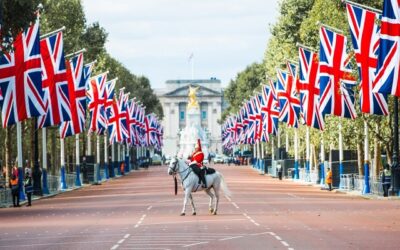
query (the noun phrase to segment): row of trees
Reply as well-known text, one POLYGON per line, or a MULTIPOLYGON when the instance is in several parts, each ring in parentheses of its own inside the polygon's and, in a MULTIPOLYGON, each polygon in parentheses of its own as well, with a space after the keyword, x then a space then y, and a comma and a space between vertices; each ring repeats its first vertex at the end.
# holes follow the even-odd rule
MULTIPOLYGON (((268 41, 262 63, 254 63, 238 74, 225 91, 225 97, 231 105, 223 114, 222 121, 231 113, 237 113, 242 101, 247 99, 255 90, 260 91, 260 83, 265 83, 266 76, 276 78, 276 68, 284 68, 287 59, 298 61, 298 52, 297 43, 304 44, 317 50, 319 46, 319 30, 318 21, 344 31, 349 41, 351 41, 345 7, 341 0, 280 0, 280 15, 276 23, 270 26, 272 36, 268 41)), ((384 116, 368 116, 360 112, 359 96, 356 96, 356 106, 358 118, 356 120, 342 119, 344 145, 346 149, 357 149, 359 166, 359 172, 363 174, 363 158, 364 120, 368 121, 370 141, 375 142, 370 144, 370 152, 373 152, 374 160, 379 165, 375 167, 376 172, 382 167, 380 157, 382 148, 386 153, 389 163, 393 152, 392 143, 392 129, 391 125, 392 115, 384 116)), ((316 150, 323 137, 327 149, 332 143, 336 148, 338 144, 337 130, 339 122, 339 117, 327 116, 325 130, 321 132, 314 129, 310 130, 312 149, 316 150)), ((288 129, 285 124, 280 124, 280 131, 281 135, 288 133, 293 139, 293 129, 288 129)), ((371 0, 366 4, 381 10, 383 1, 371 0)), ((300 126, 299 131, 299 138, 305 138, 305 126, 300 126)), ((389 97, 389 110, 393 112, 393 97, 389 97)), ((304 152, 306 143, 300 143, 299 150, 304 152)), ((354 2, 365 4, 365 1, 355 0, 354 2)), ((357 70, 355 61, 353 61, 354 70, 357 70)), ((293 155, 293 146, 289 152, 293 155)), ((349 49, 353 45, 349 42, 349 49)))
MULTIPOLYGON (((84 56, 86 63, 97 60, 93 75, 109 70, 108 79, 118 78, 116 89, 125 87, 125 92, 130 92, 131 96, 135 96, 146 108, 146 112, 157 114, 160 119, 163 117, 162 108, 157 96, 154 94, 149 81, 146 77, 133 74, 130 70, 106 51, 105 46, 108 35, 107 31, 97 22, 93 23, 87 23, 83 7, 80 0, 59 0, 55 1, 49 0, 20 0, 16 1, 0 1, 1 10, 0 21, 1 26, 0 39, 2 42, 1 49, 1 53, 12 51, 12 42, 21 30, 29 26, 29 24, 37 18, 37 11, 40 11, 40 24, 41 34, 45 34, 64 26, 66 27, 64 34, 64 48, 65 54, 69 54, 84 48, 87 50, 84 56)), ((0 144, 0 148, 2 165, 6 164, 5 158, 9 166, 16 157, 16 131, 15 127, 10 127, 6 129, 0 129, 0 141, 5 142, 0 144)), ((34 132, 36 128, 34 120, 23 121, 23 134, 24 156, 32 165, 35 161, 33 153, 35 149, 34 136, 34 132)), ((58 144, 59 132, 57 127, 48 129, 49 138, 47 148, 48 146, 50 165, 53 173, 59 166, 59 142, 58 144)), ((65 142, 67 165, 70 158, 71 160, 74 152, 74 138, 67 138, 65 142)), ((86 147, 84 138, 82 138, 82 156, 86 147)))

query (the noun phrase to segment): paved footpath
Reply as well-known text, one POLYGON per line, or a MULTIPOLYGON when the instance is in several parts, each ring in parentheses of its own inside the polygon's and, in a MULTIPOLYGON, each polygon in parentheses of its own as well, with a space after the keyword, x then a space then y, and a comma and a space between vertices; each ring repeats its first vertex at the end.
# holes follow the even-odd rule
POLYGON ((193 194, 197 210, 197 216, 192 216, 190 205, 185 216, 179 216, 182 205, 182 189, 178 190, 178 196, 173 195, 173 178, 167 175, 167 167, 152 167, 147 170, 140 170, 118 179, 112 180, 97 186, 91 186, 58 195, 56 197, 34 201, 32 207, 10 208, 0 209, 0 249, 190 249, 360 249, 400 249, 400 200, 372 200, 320 190, 314 187, 302 185, 288 180, 283 181, 260 175, 249 167, 244 167, 216 165, 217 169, 224 174, 228 186, 232 193, 231 199, 221 198, 218 216, 208 215, 208 197, 204 192, 193 194))

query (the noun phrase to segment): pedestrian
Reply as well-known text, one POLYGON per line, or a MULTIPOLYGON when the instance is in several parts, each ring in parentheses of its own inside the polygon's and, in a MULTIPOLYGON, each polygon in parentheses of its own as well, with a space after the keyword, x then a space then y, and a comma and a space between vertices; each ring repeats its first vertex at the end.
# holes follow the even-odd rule
POLYGON ((389 164, 385 164, 384 170, 382 171, 381 176, 381 181, 383 189, 383 195, 384 197, 388 197, 388 191, 391 185, 391 173, 389 164))
POLYGON ((283 170, 282 171, 282 167, 279 163, 277 167, 278 175, 279 180, 282 180, 283 170))
POLYGON ((330 168, 328 166, 327 171, 326 179, 325 181, 328 186, 329 191, 333 190, 332 189, 332 172, 330 168))
POLYGON ((121 162, 120 169, 121 175, 124 175, 125 171, 125 166, 124 162, 121 162))
POLYGON ((12 195, 13 205, 15 207, 19 207, 19 186, 18 179, 17 175, 13 174, 11 176, 9 185, 11 190, 12 195))
POLYGON ((31 206, 31 197, 33 192, 32 175, 31 170, 30 168, 26 168, 25 171, 25 178, 24 183, 25 191, 28 201, 28 202, 27 206, 31 206))

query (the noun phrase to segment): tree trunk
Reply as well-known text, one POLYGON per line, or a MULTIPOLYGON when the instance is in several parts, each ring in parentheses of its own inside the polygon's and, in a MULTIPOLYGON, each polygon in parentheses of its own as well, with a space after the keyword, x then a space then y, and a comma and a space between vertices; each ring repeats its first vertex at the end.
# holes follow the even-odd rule
POLYGON ((389 165, 392 165, 392 145, 388 144, 390 143, 385 143, 385 147, 384 145, 386 153, 387 161, 389 165))
POLYGON ((363 146, 361 142, 359 141, 357 144, 357 150, 358 166, 358 171, 359 175, 364 175, 363 164, 364 159, 363 158, 363 146))

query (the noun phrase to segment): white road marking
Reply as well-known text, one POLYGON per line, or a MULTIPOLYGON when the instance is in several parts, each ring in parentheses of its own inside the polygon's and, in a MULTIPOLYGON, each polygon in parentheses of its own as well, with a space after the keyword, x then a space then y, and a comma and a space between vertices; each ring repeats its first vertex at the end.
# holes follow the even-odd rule
POLYGON ((198 243, 191 244, 187 245, 182 246, 184 247, 189 247, 202 244, 206 244, 209 242, 200 242, 198 243))
POLYGON ((123 237, 126 239, 131 235, 129 234, 127 234, 123 237))
POLYGON ((277 235, 273 232, 269 232, 270 235, 274 236, 277 235))
POLYGON ((283 239, 281 238, 280 237, 276 235, 275 238, 280 241, 283 239))
POLYGON ((114 250, 118 248, 119 247, 118 243, 117 245, 115 245, 110 249, 113 250, 114 250))
POLYGON ((149 210, 153 209, 152 208, 152 206, 150 206, 146 209, 149 210))
POLYGON ((233 239, 240 238, 244 236, 233 236, 235 237, 231 237, 220 239, 219 240, 219 241, 223 241, 233 239))
POLYGON ((232 202, 232 204, 235 208, 239 209, 239 206, 234 202, 232 202))
POLYGON ((285 246, 288 247, 289 245, 287 242, 283 241, 280 242, 285 246))
POLYGON ((122 244, 125 240, 126 239, 120 239, 122 240, 118 241, 118 244, 122 244))

